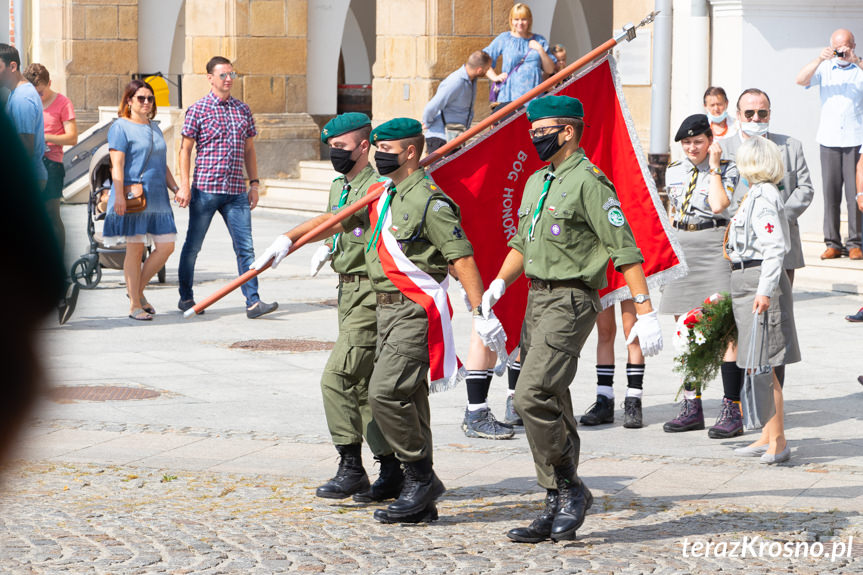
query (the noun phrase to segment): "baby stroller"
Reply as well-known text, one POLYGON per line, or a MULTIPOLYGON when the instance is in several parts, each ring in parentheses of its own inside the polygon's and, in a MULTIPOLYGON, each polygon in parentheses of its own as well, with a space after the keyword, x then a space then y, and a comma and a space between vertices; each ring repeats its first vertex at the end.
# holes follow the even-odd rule
MULTIPOLYGON (((89 177, 90 191, 87 204, 87 232, 89 243, 89 251, 74 262, 71 268, 71 277, 82 289, 94 289, 102 278, 102 268, 122 270, 125 256, 125 249, 122 245, 108 248, 104 245, 102 235, 97 230, 96 223, 104 220, 106 216, 108 199, 112 184, 111 163, 108 144, 104 143, 92 156, 89 168, 89 177)), ((166 283, 166 271, 164 266, 157 274, 159 283, 166 283)), ((144 258, 152 249, 148 245, 144 258)))

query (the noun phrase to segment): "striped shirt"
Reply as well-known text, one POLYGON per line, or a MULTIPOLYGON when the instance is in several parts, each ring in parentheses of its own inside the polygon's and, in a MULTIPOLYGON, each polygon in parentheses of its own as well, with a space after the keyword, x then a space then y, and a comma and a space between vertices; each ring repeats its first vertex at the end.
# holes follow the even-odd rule
POLYGON ((245 141, 257 135, 253 118, 248 105, 232 97, 223 101, 211 92, 196 102, 187 110, 182 130, 182 136, 195 140, 197 151, 193 182, 193 187, 204 192, 218 194, 241 194, 246 192, 244 175, 245 141))

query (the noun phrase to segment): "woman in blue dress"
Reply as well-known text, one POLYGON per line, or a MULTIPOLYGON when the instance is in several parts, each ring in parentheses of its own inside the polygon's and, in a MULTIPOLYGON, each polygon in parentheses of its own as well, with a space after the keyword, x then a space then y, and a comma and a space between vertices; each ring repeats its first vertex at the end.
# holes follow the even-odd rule
POLYGON ((543 36, 531 33, 532 15, 530 8, 523 3, 515 3, 510 11, 510 31, 499 34, 484 50, 492 59, 492 66, 486 75, 492 82, 502 82, 497 101, 502 105, 516 99, 541 83, 544 78, 543 74, 552 75, 555 71, 555 58, 549 52, 548 43, 543 36), (502 57, 501 71, 499 75, 494 70, 498 57, 502 57))
POLYGON ((136 320, 152 320, 155 310, 144 297, 143 290, 157 271, 162 268, 173 251, 177 232, 169 199, 168 188, 176 192, 178 187, 166 163, 166 145, 161 130, 151 121, 156 112, 154 91, 150 85, 140 80, 133 80, 126 86, 118 112, 119 119, 115 120, 108 132, 109 151, 112 167, 112 187, 108 202, 109 208, 103 228, 104 243, 108 246, 125 243, 124 273, 130 305, 129 317, 136 320), (132 213, 127 211, 127 198, 123 193, 124 185, 142 183, 147 204, 144 210, 132 213), (148 242, 156 246, 143 261, 145 247, 148 242))

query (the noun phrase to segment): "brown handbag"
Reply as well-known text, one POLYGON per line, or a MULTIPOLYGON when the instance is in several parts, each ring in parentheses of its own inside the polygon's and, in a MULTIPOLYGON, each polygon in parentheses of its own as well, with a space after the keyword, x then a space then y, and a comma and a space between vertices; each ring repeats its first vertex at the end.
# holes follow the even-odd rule
POLYGON ((123 192, 126 202, 126 213, 137 213, 145 210, 147 205, 146 196, 144 191, 143 178, 143 173, 149 160, 152 151, 154 139, 152 125, 148 123, 151 135, 151 144, 136 183, 124 185, 123 192))

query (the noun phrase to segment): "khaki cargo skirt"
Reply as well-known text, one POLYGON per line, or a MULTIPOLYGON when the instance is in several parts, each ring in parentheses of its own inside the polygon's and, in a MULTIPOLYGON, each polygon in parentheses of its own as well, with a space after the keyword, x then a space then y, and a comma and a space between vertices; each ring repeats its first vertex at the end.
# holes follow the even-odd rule
POLYGON ((706 298, 717 292, 728 292, 730 288, 730 265, 723 255, 724 228, 711 228, 706 230, 694 231, 675 230, 676 236, 681 246, 689 270, 686 276, 663 286, 659 312, 665 314, 682 315, 697 307, 701 306, 706 298))
MULTIPOLYGON (((758 332, 756 343, 756 363, 775 367, 797 362, 801 360, 793 311, 793 301, 791 285, 787 275, 783 270, 777 288, 770 300, 770 305, 767 311, 767 336, 766 357, 757 358, 762 345, 762 331, 758 332)), ((760 365, 746 365, 752 330, 753 321, 763 316, 753 314, 752 310, 762 267, 758 266, 731 271, 731 291, 733 312, 738 332, 737 355, 737 366, 743 368, 754 368, 760 365)))

